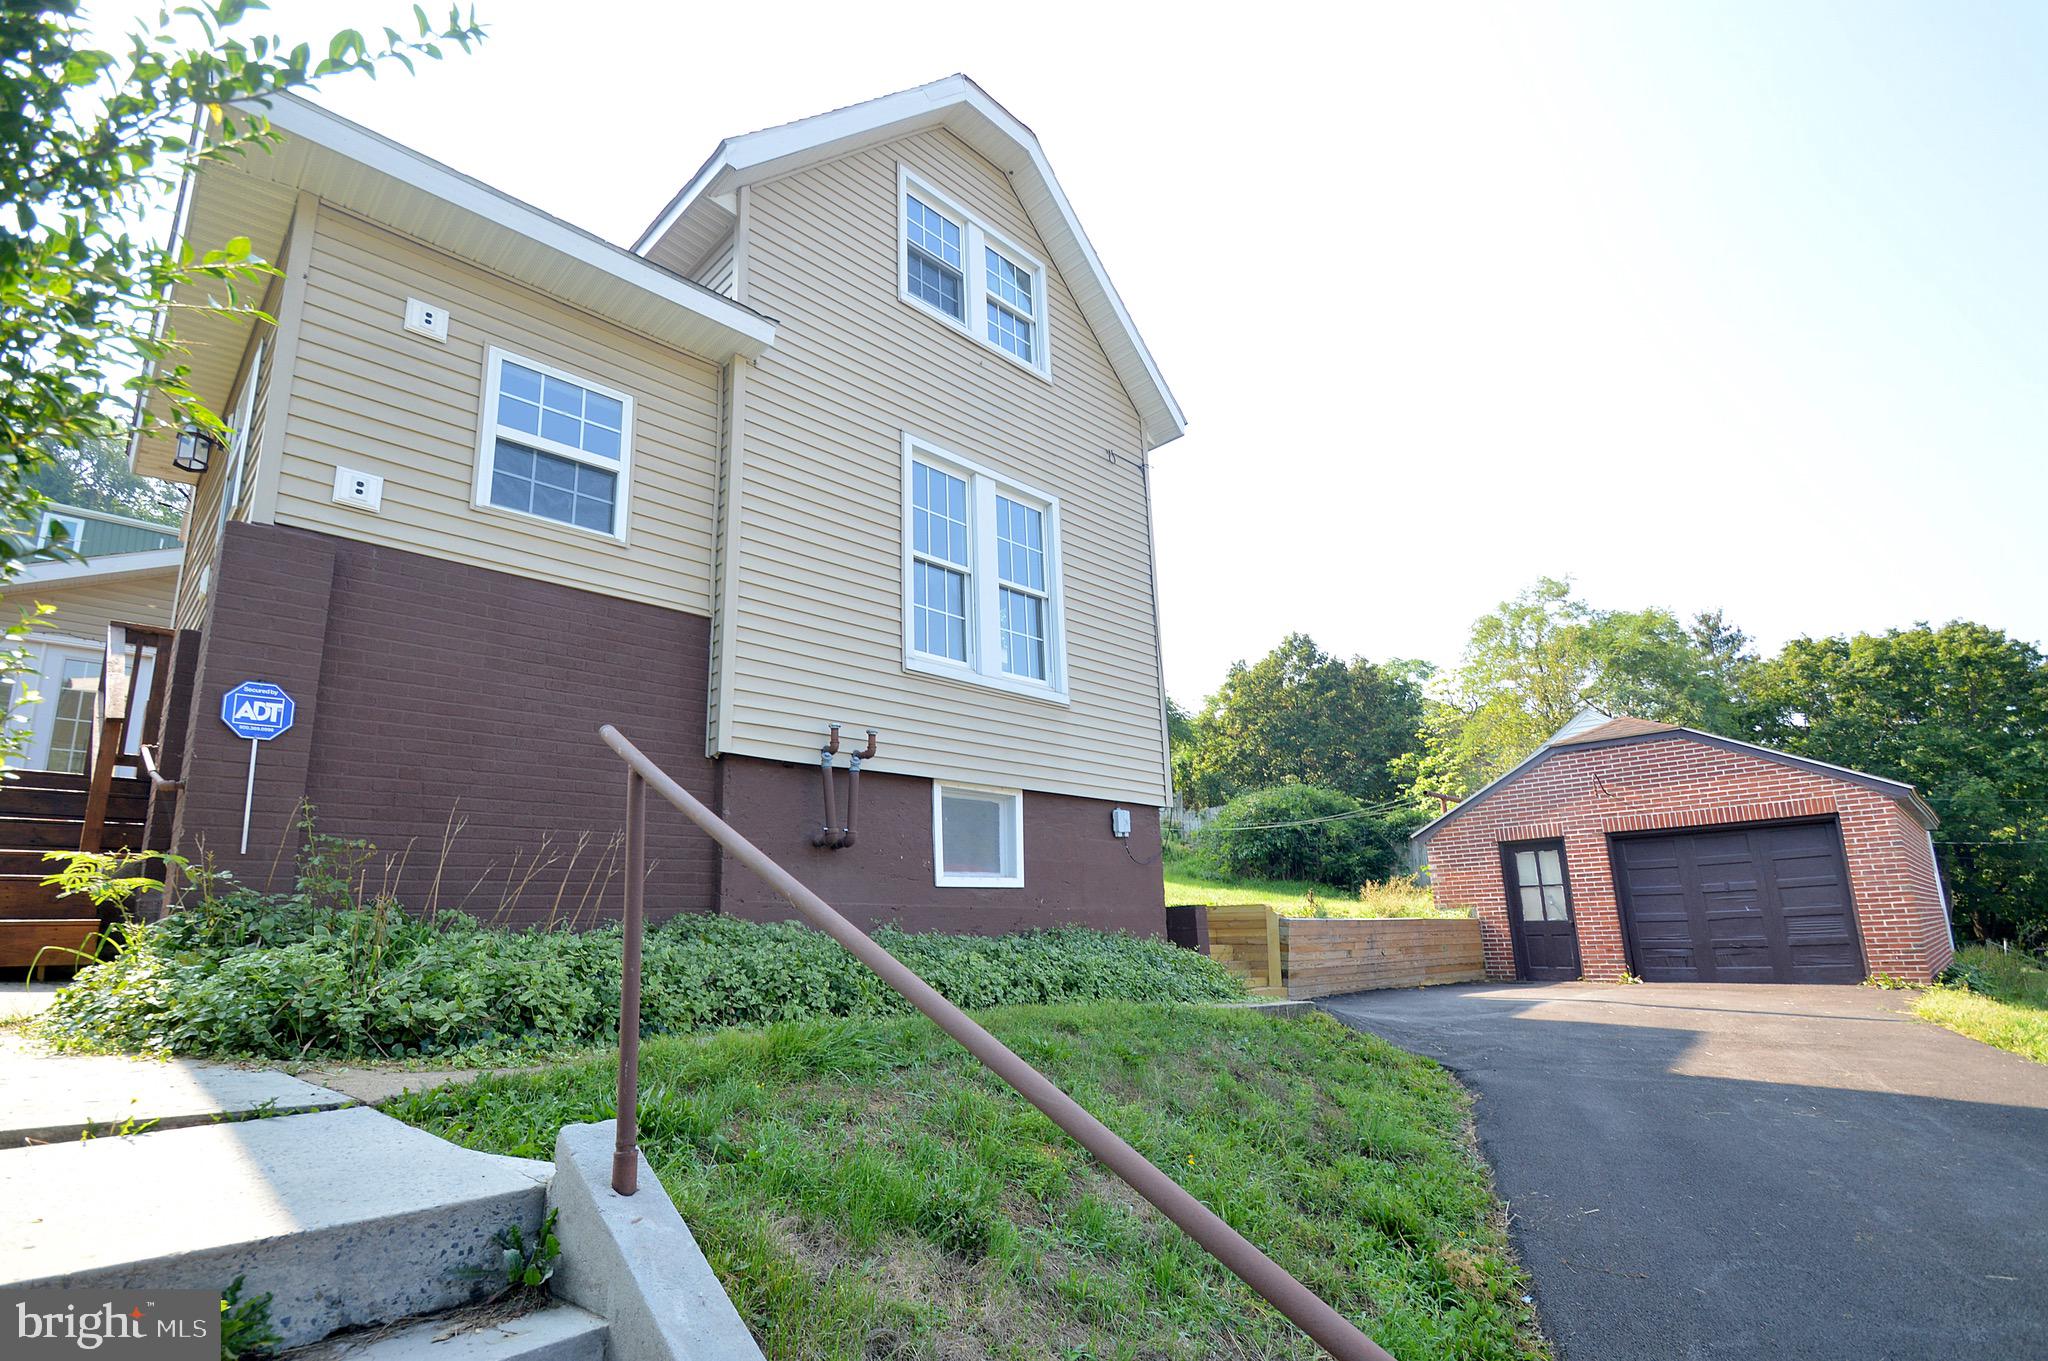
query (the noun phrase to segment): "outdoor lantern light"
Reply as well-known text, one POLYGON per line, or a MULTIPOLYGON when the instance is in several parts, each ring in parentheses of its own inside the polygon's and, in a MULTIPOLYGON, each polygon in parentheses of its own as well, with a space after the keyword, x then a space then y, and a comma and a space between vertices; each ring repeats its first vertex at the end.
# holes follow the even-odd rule
POLYGON ((197 474, 202 474, 207 470, 216 442, 196 425, 188 425, 179 433, 173 463, 177 468, 197 474))

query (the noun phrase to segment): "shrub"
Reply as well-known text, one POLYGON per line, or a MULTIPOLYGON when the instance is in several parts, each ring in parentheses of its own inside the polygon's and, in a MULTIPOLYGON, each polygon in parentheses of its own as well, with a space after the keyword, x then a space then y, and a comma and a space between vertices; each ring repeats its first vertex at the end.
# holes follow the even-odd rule
POLYGON ((1399 875, 1406 834, 1417 822, 1409 811, 1378 812, 1339 791, 1311 785, 1286 784, 1255 791, 1233 799, 1195 838, 1200 853, 1235 875, 1316 881, 1350 890, 1365 881, 1399 875))
MULTIPOLYGON (((157 923, 120 923, 114 957, 82 971, 37 1024, 61 1048, 277 1057, 416 1057, 456 1053, 529 1053, 609 1044, 616 1038, 621 930, 499 929, 454 912, 422 920, 387 898, 362 906, 327 906, 305 893, 273 897, 235 888, 220 876, 199 876, 200 900, 157 923)), ((820 1017, 901 1014, 911 1007, 826 936, 794 923, 757 924, 719 916, 684 915, 649 931, 644 950, 643 1028, 652 1035, 820 1017)), ((1073 926, 1002 937, 961 937, 880 930, 876 939, 956 1003, 967 1008, 1089 1000, 1196 1001, 1239 997, 1241 986, 1207 957, 1164 943, 1073 926)))

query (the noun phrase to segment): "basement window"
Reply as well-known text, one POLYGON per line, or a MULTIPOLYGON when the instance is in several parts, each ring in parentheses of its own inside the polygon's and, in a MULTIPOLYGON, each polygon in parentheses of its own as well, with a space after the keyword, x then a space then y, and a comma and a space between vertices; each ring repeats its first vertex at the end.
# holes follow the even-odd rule
POLYGON ((904 446, 904 640, 905 668, 1065 703, 1066 699, 1057 500, 907 436, 904 446))
POLYGON ((1022 866, 1022 791, 934 783, 934 858, 936 886, 968 887, 1022 887, 1024 882, 1022 866))
POLYGON ((494 348, 490 350, 474 504, 624 540, 626 494, 630 477, 633 398, 587 379, 494 348))
POLYGON ((1047 271, 1040 261, 899 165, 899 237, 900 297, 1005 358, 1044 376, 1049 376, 1049 351, 1045 329, 1047 271))

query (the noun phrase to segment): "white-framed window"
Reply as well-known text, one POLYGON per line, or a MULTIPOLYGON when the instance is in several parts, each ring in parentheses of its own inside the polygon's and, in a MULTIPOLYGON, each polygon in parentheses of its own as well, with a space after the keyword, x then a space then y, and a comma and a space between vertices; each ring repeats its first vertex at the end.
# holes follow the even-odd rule
POLYGON ((624 541, 632 458, 633 398, 586 378, 492 347, 489 352, 474 504, 624 541))
POLYGON ((1058 499, 986 470, 918 437, 906 436, 903 445, 905 668, 1061 702, 1066 700, 1058 499))
POLYGON ((1023 887, 1023 798, 1022 791, 933 782, 933 812, 935 885, 943 887, 1023 887))
POLYGON ((84 518, 46 511, 42 515, 38 536, 38 547, 46 547, 56 542, 60 525, 64 536, 64 546, 74 551, 78 549, 83 539, 85 523, 84 518))
POLYGON ((1050 375, 1050 349, 1046 318, 1046 269, 1040 261, 905 168, 899 165, 899 292, 903 300, 1043 377, 1050 375))
POLYGON ((232 426, 226 484, 217 511, 216 542, 223 533, 227 523, 240 509, 252 451, 250 445, 256 398, 261 379, 267 344, 267 339, 256 344, 241 392, 232 426))

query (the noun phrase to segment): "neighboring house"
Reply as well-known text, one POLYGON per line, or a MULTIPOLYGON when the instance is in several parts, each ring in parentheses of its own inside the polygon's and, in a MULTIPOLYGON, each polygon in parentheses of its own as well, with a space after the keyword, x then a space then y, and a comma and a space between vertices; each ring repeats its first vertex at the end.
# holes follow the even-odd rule
POLYGON ((32 546, 56 542, 84 556, 85 562, 49 562, 27 566, 6 589, 5 606, 18 612, 40 603, 52 607, 23 645, 30 655, 30 671, 11 684, 0 680, 0 704, 4 704, 8 723, 28 733, 17 768, 82 774, 91 740, 93 708, 110 622, 168 627, 181 554, 174 528, 103 511, 50 503, 32 525, 22 526, 16 536, 32 546), (40 703, 27 703, 29 693, 40 695, 40 703))
POLYGON ((1520 764, 1414 834, 1426 850, 1437 904, 1473 910, 1481 922, 1489 978, 1618 980, 1626 972, 1649 981, 1855 983, 1876 972, 1926 982, 1948 966, 1954 947, 1932 839, 1936 816, 1910 785, 1686 728, 1586 711, 1520 764))
MULTIPOLYGON (((591 920, 623 812, 624 768, 596 737, 611 722, 757 844, 858 921, 996 932, 1074 921, 1157 934, 1163 927, 1158 811, 1169 797, 1147 475, 1149 452, 1182 433, 1181 415, 1029 130, 964 76, 723 143, 630 250, 609 244, 301 100, 275 101, 276 151, 201 164, 189 187, 188 240, 244 234, 281 266, 256 327, 193 309, 181 327, 193 385, 237 433, 195 483, 162 764, 186 791, 153 800, 151 837, 260 883, 287 879, 297 807, 310 801, 323 831, 376 841, 404 895, 512 920, 591 920), (250 751, 219 720, 223 692, 252 678, 282 685, 297 701, 296 725, 260 753, 247 854, 239 851, 250 751), (851 846, 822 850, 821 748, 835 723, 855 750, 876 730, 851 846)), ((650 909, 784 916, 782 901, 664 807, 651 823, 650 909)), ((190 482, 161 438, 137 440, 136 471, 190 482)))

